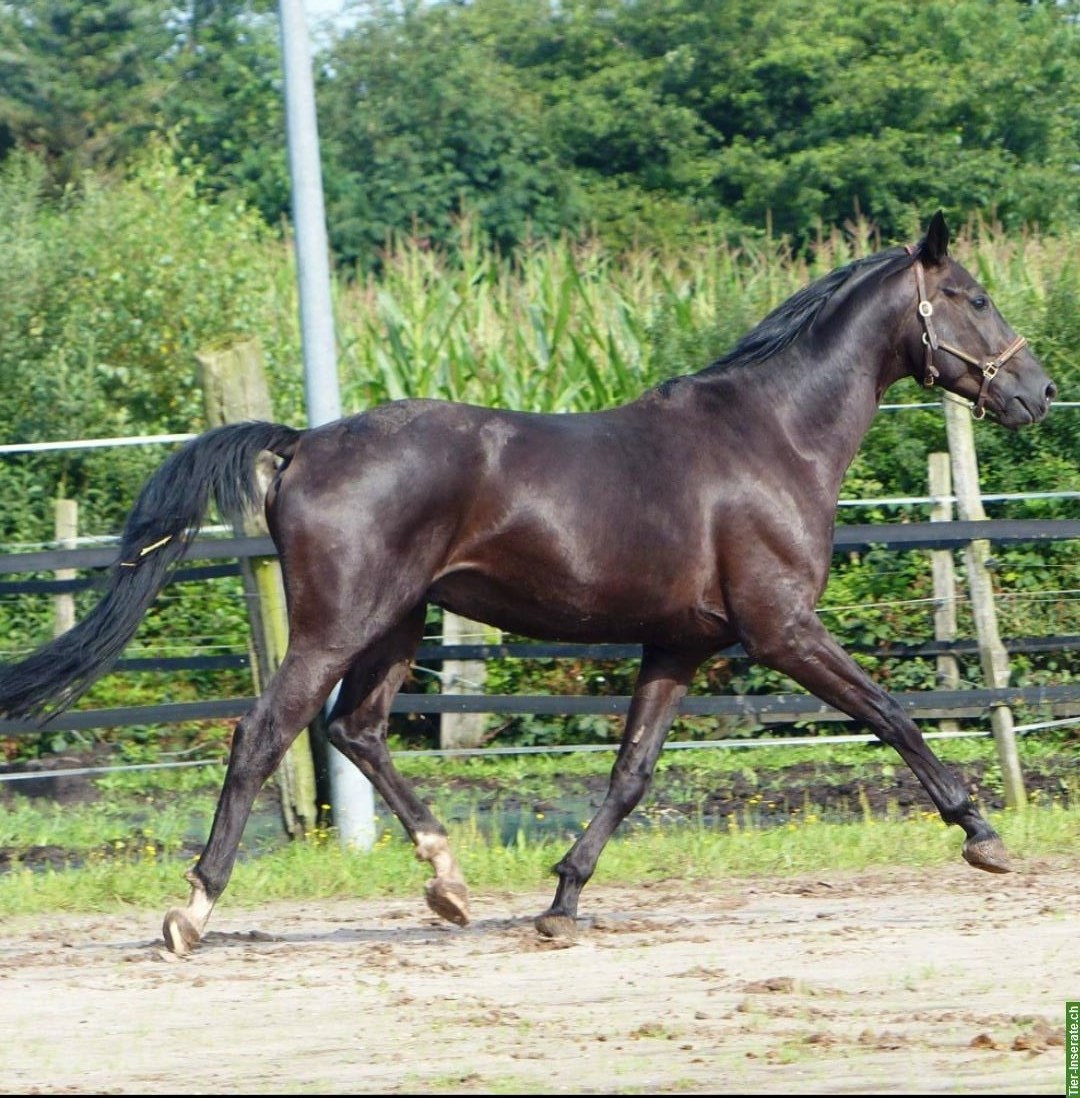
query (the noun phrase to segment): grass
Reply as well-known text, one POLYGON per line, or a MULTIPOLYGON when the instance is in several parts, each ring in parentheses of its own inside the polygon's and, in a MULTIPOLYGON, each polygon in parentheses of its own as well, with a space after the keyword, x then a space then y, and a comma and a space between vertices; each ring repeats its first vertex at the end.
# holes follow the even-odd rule
MULTIPOLYGON (((894 802, 874 812, 861 790, 894 789, 893 778, 911 779, 892 751, 862 745, 741 750, 674 750, 663 753, 650 795, 610 842, 601 859, 595 881, 630 884, 675 877, 692 885, 757 874, 813 874, 901 865, 928 866, 958 861, 963 834, 945 826, 931 809, 902 812, 894 802), (842 820, 829 791, 840 781, 860 789, 859 798, 842 820), (707 817, 701 805, 719 790, 727 796, 722 809, 714 799, 707 817)), ((0 850, 9 868, 0 874, 0 918, 56 911, 91 912, 130 906, 161 909, 187 897, 182 877, 208 835, 223 772, 217 767, 201 771, 139 772, 100 779, 98 801, 65 805, 17 796, 0 803, 0 850)), ((454 759, 399 755, 399 768, 441 819, 460 820, 449 828, 455 850, 473 890, 546 890, 553 885, 551 870, 593 812, 586 797, 605 787, 613 756, 607 752, 454 759), (582 812, 558 828, 538 805, 565 797, 581 797, 582 812)), ((222 903, 243 907, 275 899, 418 897, 430 870, 415 859, 401 828, 380 802, 380 837, 370 852, 343 851, 333 830, 319 829, 305 842, 286 842, 266 799, 261 816, 249 822, 235 873, 222 903)), ((1041 777, 1050 794, 1024 812, 987 812, 1017 860, 1075 857, 1080 829, 1080 806, 1068 807, 1077 748, 1071 739, 1022 740, 1024 774, 1041 777)), ((948 764, 976 773, 981 789, 993 790, 997 770, 994 744, 988 739, 940 741, 934 747, 948 764)))
MULTIPOLYGON (((817 793, 862 786, 868 791, 888 790, 910 775, 895 751, 879 744, 712 749, 670 748, 660 755, 649 800, 662 799, 693 810, 710 801, 715 812, 718 796, 727 793, 752 805, 794 803, 804 808, 804 791, 809 786, 817 793)), ((455 804, 485 787, 492 803, 545 801, 582 795, 605 784, 615 756, 614 743, 610 752, 445 759, 419 755, 401 755, 395 760, 399 770, 429 803, 455 804)), ((1062 733, 1020 740, 1021 760, 1033 805, 1074 795, 1077 743, 1062 733)), ((934 741, 932 748, 945 764, 975 777, 984 795, 1000 795, 1003 785, 996 746, 991 737, 934 741)), ((858 803, 851 805, 856 815, 865 814, 858 803)))
MULTIPOLYGON (((832 823, 809 812, 783 826, 766 828, 747 826, 733 817, 720 827, 691 824, 645 826, 612 840, 600 861, 595 882, 630 884, 671 878, 705 887, 728 878, 764 874, 811 874, 897 866, 926 867, 958 860, 961 834, 930 815, 904 819, 869 819, 854 823, 832 823)), ((250 908, 271 900, 312 900, 406 896, 418 899, 429 870, 414 860, 410 843, 393 832, 385 832, 370 852, 343 851, 333 832, 319 832, 307 842, 278 845, 241 857, 222 904, 250 908)), ((147 843, 120 851, 103 849, 98 835, 98 846, 87 850, 76 865, 34 870, 17 864, 0 877, 0 918, 57 911, 78 912, 110 911, 126 907, 161 909, 187 897, 181 875, 190 862, 176 853, 147 843)), ((473 891, 532 891, 552 886, 551 867, 566 850, 566 837, 526 838, 522 832, 509 844, 495 842, 473 821, 451 829, 451 840, 473 891)), ((1016 857, 1025 860, 1075 856, 1080 810, 1056 805, 1019 812, 1003 812, 990 817, 1016 857)), ((91 823, 87 819, 77 833, 88 836, 91 823)))

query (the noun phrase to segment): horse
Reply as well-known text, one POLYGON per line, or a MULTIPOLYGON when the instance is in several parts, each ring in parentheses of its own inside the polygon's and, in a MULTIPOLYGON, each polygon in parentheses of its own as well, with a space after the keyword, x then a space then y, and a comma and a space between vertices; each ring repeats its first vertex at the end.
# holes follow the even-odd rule
POLYGON ((424 895, 434 913, 460 926, 470 919, 468 889, 443 827, 395 768, 386 741, 389 707, 413 660, 430 604, 517 634, 550 640, 641 644, 641 661, 606 795, 591 821, 553 869, 558 880, 551 906, 534 920, 540 935, 571 938, 577 931, 579 898, 612 834, 645 794, 667 733, 698 666, 738 642, 753 659, 790 677, 824 702, 867 726, 907 762, 944 821, 965 831, 962 855, 970 865, 996 874, 1010 870, 1008 852, 957 776, 936 757, 902 706, 851 659, 814 612, 828 579, 839 488, 887 388, 909 377, 970 402, 973 414, 1012 430, 1044 419, 1057 390, 1023 338, 1015 335, 978 281, 948 253, 950 231, 940 210, 917 244, 889 246, 834 270, 793 294, 710 366, 662 382, 628 403, 591 413, 537 414, 427 399, 396 400, 312 429, 251 421, 210 429, 170 455, 142 488, 125 522, 119 553, 100 601, 75 628, 0 671, 0 714, 41 720, 71 705, 115 661, 200 527, 212 500, 224 516, 238 516, 262 503, 285 580, 289 635, 284 661, 234 731, 226 773, 207 843, 187 875, 189 900, 164 915, 164 943, 179 956, 195 948, 229 879, 253 801, 301 729, 313 721, 340 682, 328 719, 328 738, 372 783, 432 870, 424 895), (256 467, 272 460, 276 468, 261 480, 256 467))

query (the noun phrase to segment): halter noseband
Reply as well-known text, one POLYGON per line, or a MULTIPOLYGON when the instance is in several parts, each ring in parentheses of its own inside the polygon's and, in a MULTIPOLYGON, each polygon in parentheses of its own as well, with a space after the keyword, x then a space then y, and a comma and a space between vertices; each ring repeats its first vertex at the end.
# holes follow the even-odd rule
MULTIPOLYGON (((978 420, 985 417, 985 404, 991 383, 1003 365, 1020 351, 1028 342, 1020 335, 997 356, 984 362, 951 345, 940 340, 932 323, 933 307, 927 296, 922 263, 916 258, 914 265, 918 294, 917 310, 924 328, 922 339, 925 349, 925 369, 923 383, 926 388, 932 388, 940 374, 933 362, 933 351, 940 349, 979 369, 982 375, 982 382, 979 394, 971 409, 973 417, 978 420)), ((914 249, 909 246, 909 254, 914 254, 914 249)))

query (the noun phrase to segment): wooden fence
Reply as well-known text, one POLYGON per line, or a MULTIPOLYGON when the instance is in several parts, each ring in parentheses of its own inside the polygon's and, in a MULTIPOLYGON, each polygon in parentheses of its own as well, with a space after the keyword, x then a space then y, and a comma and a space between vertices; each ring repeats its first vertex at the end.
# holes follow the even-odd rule
MULTIPOLYGON (((1080 538, 1079 520, 989 520, 838 526, 835 533, 834 553, 848 553, 878 547, 896 551, 958 549, 980 539, 999 545, 1043 543, 1080 538)), ((1080 683, 1055 686, 957 689, 908 692, 895 695, 916 719, 978 718, 1000 704, 1021 705, 1061 718, 1080 714, 1080 683)), ((630 704, 627 696, 571 695, 401 694, 394 700, 393 713, 478 712, 508 714, 620 714, 630 704)), ((51 574, 47 577, 0 581, 0 594, 63 593, 90 587, 97 581, 88 576, 59 580, 51 577, 60 569, 96 570, 109 567, 116 557, 113 548, 81 548, 22 553, 0 557, 0 575, 51 574)), ((67 712, 48 722, 53 730, 74 730, 240 717, 250 707, 253 698, 235 698, 67 712)), ((680 706, 681 713, 747 718, 762 724, 849 719, 806 694, 690 696, 680 706)), ((513 644, 422 645, 416 662, 426 665, 447 660, 525 658, 634 658, 641 653, 635 645, 513 644)), ((274 556, 273 542, 267 537, 233 537, 195 541, 184 565, 173 573, 172 582, 189 582, 237 574, 242 558, 274 556)), ((121 659, 116 671, 239 668, 249 665, 247 655, 121 659)), ((972 653, 976 641, 958 641, 873 647, 874 654, 923 656, 972 653)), ((1080 636, 1066 635, 1006 640, 1006 647, 1014 653, 1080 648, 1080 636)), ((0 720, 0 734, 18 734, 38 730, 30 721, 0 720)), ((737 646, 717 654, 730 659, 747 658, 737 646)))

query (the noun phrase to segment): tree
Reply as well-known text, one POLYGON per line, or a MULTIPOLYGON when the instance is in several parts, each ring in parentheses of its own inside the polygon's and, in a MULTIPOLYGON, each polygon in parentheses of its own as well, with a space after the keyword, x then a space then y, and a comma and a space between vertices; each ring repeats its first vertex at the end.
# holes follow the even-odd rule
POLYGON ((540 119, 537 101, 471 30, 464 10, 450 6, 375 4, 367 19, 341 38, 329 52, 319 94, 331 241, 338 255, 348 263, 371 259, 394 232, 414 232, 440 245, 454 242, 457 222, 466 209, 477 218, 487 239, 506 247, 555 232, 574 222, 574 195, 566 172, 560 167, 540 119))
MULTIPOLYGON (((203 404, 194 354, 218 343, 260 336, 272 366, 285 362, 292 374, 298 357, 293 325, 281 326, 280 317, 295 312, 293 300, 278 301, 279 273, 286 260, 279 245, 272 244, 258 214, 234 203, 215 204, 198 197, 195 182, 176 171, 169 148, 151 145, 126 179, 86 175, 59 202, 46 199, 47 180, 42 159, 25 154, 11 157, 0 172, 0 248, 6 259, 0 270, 0 388, 5 400, 0 442, 22 442, 192 430, 202 422, 203 404)), ((117 523, 146 469, 134 455, 93 450, 50 456, 54 479, 81 495, 89 523, 104 513, 117 523)), ((288 402, 300 378, 275 377, 280 415, 296 414, 288 402)), ((8 522, 28 525, 21 507, 10 506, 0 523, 0 535, 8 522)), ((18 463, 0 462, 0 478, 9 476, 18 463)), ((34 521, 52 522, 42 508, 34 521)))
POLYGON ((54 177, 63 184, 89 164, 111 165, 121 160, 139 146, 155 123, 156 105, 167 88, 160 67, 172 41, 166 18, 171 5, 130 0, 12 0, 0 8, 0 156, 19 145, 40 150, 49 157, 54 177))
POLYGON ((272 225, 289 209, 281 99, 281 71, 274 0, 189 0, 182 4, 161 0, 15 0, 0 7, 0 159, 19 146, 46 154, 54 187, 61 188, 87 168, 111 168, 138 155, 152 133, 173 133, 178 156, 188 156, 206 167, 205 184, 214 191, 241 190, 272 225))
POLYGON ((162 109, 162 126, 175 137, 178 149, 204 167, 202 185, 215 194, 235 192, 260 211, 269 225, 280 225, 289 215, 290 199, 283 108, 282 67, 275 0, 189 0, 175 23, 176 46, 169 60, 171 92, 162 109))
POLYGON ((816 224, 839 225, 859 209, 872 216, 887 236, 906 235, 930 207, 943 206, 956 222, 977 213, 993 213, 1014 230, 1023 224, 1068 225, 1080 210, 1080 182, 1070 165, 1080 144, 1080 32, 1064 6, 867 0, 854 4, 781 0, 757 8, 740 29, 740 36, 703 64, 718 77, 701 110, 724 141, 716 156, 717 194, 747 224, 761 224, 768 215, 776 227, 804 240, 816 224))
POLYGON ((1075 168, 1080 140, 1080 42, 1076 4, 990 4, 974 0, 779 0, 765 6, 722 0, 476 0, 467 4, 377 4, 330 49, 323 91, 335 244, 351 258, 415 223, 438 241, 452 238, 450 224, 464 194, 493 240, 521 241, 523 227, 596 227, 611 240, 660 239, 707 223, 736 236, 771 225, 801 245, 862 211, 889 237, 910 235, 933 207, 943 206, 955 222, 991 213, 1011 230, 1025 224, 1067 226, 1080 214, 1080 183, 1075 168))
MULTIPOLYGON (((861 212, 889 239, 908 236, 940 205, 955 224, 976 215, 996 217, 1008 231, 1035 224, 1046 230, 1068 227, 1080 216, 1080 3, 961 0, 659 0, 370 0, 319 54, 319 108, 331 243, 342 262, 369 265, 392 234, 415 233, 435 244, 454 244, 463 211, 484 238, 505 250, 554 233, 598 231, 610 242, 689 240, 704 226, 733 240, 772 228, 801 248, 861 212)), ((177 156, 201 165, 200 185, 215 194, 238 193, 276 228, 289 212, 275 0, 12 0, 0 7, 0 158, 21 144, 47 152, 55 182, 70 181, 84 165, 117 167, 158 130, 171 134, 177 156)))

